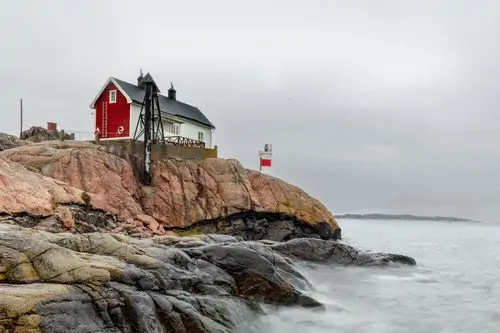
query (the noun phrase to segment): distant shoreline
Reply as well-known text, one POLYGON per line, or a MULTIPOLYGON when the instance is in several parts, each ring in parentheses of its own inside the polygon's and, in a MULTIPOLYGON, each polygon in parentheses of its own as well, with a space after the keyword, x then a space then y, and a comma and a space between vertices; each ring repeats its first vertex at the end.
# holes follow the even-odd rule
POLYGON ((443 216, 422 216, 407 214, 385 214, 373 213, 371 214, 343 214, 334 216, 337 219, 347 219, 370 220, 397 220, 420 221, 429 221, 452 222, 480 222, 475 220, 463 218, 443 216))

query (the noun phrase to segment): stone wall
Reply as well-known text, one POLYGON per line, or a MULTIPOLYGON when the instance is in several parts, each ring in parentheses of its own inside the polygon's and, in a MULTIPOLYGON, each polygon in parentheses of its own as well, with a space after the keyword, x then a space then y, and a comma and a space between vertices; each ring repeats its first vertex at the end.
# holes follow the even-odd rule
MULTIPOLYGON (((216 145, 213 149, 207 148, 203 148, 185 147, 160 144, 153 144, 151 148, 152 160, 158 160, 167 159, 167 157, 174 157, 186 160, 200 161, 207 158, 218 157, 218 150, 216 145)), ((122 150, 134 156, 139 156, 143 154, 144 144, 142 141, 125 140, 100 140, 98 144, 110 147, 121 147, 122 150)))

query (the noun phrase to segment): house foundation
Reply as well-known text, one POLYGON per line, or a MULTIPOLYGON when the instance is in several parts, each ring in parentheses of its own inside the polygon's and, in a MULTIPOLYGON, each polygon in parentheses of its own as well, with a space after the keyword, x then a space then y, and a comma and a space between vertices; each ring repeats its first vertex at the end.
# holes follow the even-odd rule
MULTIPOLYGON (((200 161, 207 158, 218 158, 218 149, 217 144, 212 148, 188 147, 156 143, 151 146, 151 156, 152 160, 163 160, 169 158, 176 158, 193 161, 200 161)), ((115 147, 133 156, 142 156, 144 153, 144 142, 140 141, 136 141, 129 139, 124 140, 103 140, 96 142, 100 145, 106 146, 111 148, 115 147)))

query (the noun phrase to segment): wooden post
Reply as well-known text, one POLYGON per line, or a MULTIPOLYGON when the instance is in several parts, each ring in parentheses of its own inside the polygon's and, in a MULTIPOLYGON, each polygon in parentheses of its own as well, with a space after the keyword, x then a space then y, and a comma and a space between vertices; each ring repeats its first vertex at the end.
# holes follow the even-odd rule
POLYGON ((65 140, 65 132, 66 131, 62 130, 60 132, 60 140, 63 141, 65 140))
POLYGON ((20 134, 19 138, 22 139, 21 137, 23 130, 23 101, 21 97, 20 102, 20 134))

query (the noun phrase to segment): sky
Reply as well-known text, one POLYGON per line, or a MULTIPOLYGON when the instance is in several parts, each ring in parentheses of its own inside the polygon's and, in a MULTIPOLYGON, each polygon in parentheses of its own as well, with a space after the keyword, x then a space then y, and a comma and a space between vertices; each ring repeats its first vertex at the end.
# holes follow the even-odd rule
POLYGON ((222 157, 237 157, 247 168, 258 169, 258 152, 267 142, 273 145, 273 174, 302 188, 321 201, 335 214, 350 212, 373 212, 460 216, 495 222, 500 214, 500 115, 498 111, 500 100, 500 3, 496 1, 430 0, 260 1, 163 1, 89 0, 83 1, 49 0, 41 1, 19 0, 2 7, 0 14, 0 109, 2 113, 0 132, 20 134, 19 105, 22 97, 24 110, 24 128, 53 121, 66 130, 83 136, 93 131, 90 104, 109 75, 134 83, 141 69, 152 74, 160 89, 166 90, 173 81, 179 100, 199 107, 215 126, 214 140, 222 157))

